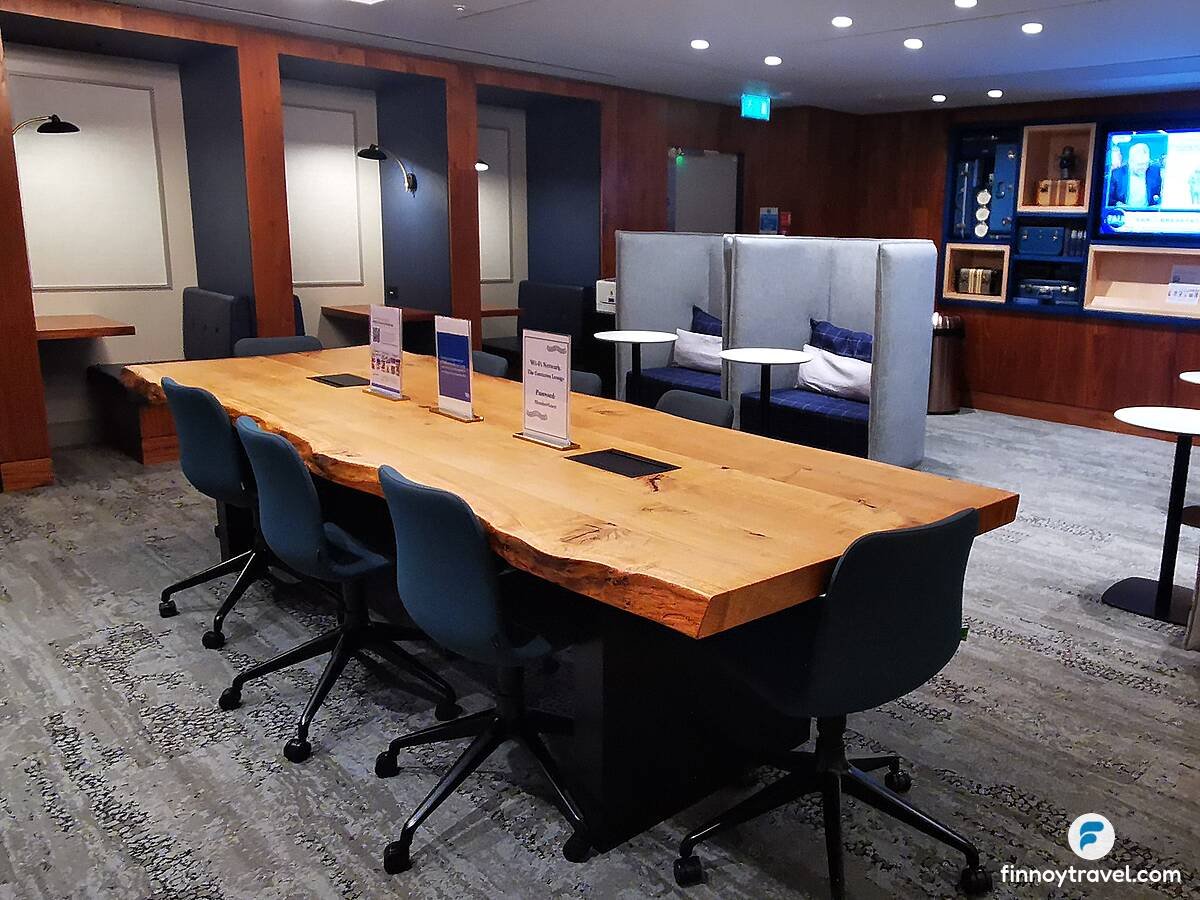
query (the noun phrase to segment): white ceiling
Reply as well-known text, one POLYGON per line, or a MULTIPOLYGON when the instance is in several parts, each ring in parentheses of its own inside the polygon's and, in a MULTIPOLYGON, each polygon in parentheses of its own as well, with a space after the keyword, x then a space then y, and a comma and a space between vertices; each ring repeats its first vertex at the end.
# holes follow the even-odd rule
POLYGON ((370 6, 345 0, 122 0, 151 7, 342 40, 626 86, 731 104, 743 90, 766 90, 782 105, 810 104, 858 113, 929 108, 932 93, 948 94, 950 107, 990 103, 985 93, 994 87, 1006 91, 1002 103, 1200 87, 1200 0, 979 0, 975 9, 958 9, 952 0, 464 0, 466 13, 455 12, 455 0, 386 0, 370 6), (851 15, 855 25, 843 31, 830 26, 834 15, 851 15), (1040 21, 1046 30, 1036 37, 1021 33, 1022 23, 1040 21), (905 37, 921 37, 925 49, 911 52, 901 45, 905 37), (700 53, 689 48, 692 38, 709 39, 712 48, 700 53), (768 53, 783 57, 783 65, 770 69, 761 62, 768 53))

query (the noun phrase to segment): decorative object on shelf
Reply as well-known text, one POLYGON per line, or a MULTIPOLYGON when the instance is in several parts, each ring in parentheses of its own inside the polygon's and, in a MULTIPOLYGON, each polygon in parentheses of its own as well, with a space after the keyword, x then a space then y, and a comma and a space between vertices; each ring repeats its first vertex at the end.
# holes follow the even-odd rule
POLYGON ((994 235, 1009 235, 1012 231, 1016 202, 1016 188, 1019 158, 1017 144, 997 144, 996 150, 995 166, 991 186, 992 199, 988 224, 989 231, 994 235))
POLYGON ((1017 283, 1017 297, 1013 301, 1059 306, 1076 306, 1080 304, 1079 290, 1077 285, 1070 281, 1059 279, 1026 278, 1017 283))
POLYGON ((1086 248, 1087 234, 1086 230, 1082 228, 1072 228, 1067 230, 1065 242, 1065 254, 1074 257, 1081 257, 1084 253, 1086 248))
POLYGON ((63 120, 56 114, 33 117, 18 124, 11 130, 14 136, 24 127, 37 123, 41 123, 36 130, 38 134, 70 134, 77 133, 81 130, 77 125, 63 120))
POLYGON ((1038 182, 1037 205, 1044 207, 1075 207, 1081 205, 1081 182, 1077 179, 1060 180, 1056 179, 1045 179, 1038 182))
POLYGON ((372 143, 368 148, 357 151, 356 155, 360 158, 378 162, 382 162, 391 159, 398 165, 404 178, 406 190, 410 193, 415 195, 417 188, 417 180, 415 174, 409 171, 400 158, 395 154, 372 143))
POLYGON ((1166 298, 1168 304, 1187 306, 1200 306, 1200 266, 1192 265, 1174 265, 1172 272, 1171 281, 1168 287, 1166 298))
POLYGON ((958 269, 956 279, 957 292, 961 294, 972 294, 986 296, 999 296, 1002 277, 1001 271, 994 268, 964 267, 958 269))
POLYGON ((1069 180, 1073 178, 1078 161, 1074 146, 1070 145, 1065 145, 1062 150, 1059 157, 1058 162, 1060 174, 1062 180, 1069 180))
POLYGON ((1063 254, 1065 239, 1065 227, 1042 227, 1026 226, 1021 228, 1018 237, 1018 252, 1022 254, 1050 256, 1059 256, 1063 254))
POLYGON ((979 184, 981 162, 978 158, 960 162, 957 167, 955 200, 954 231, 955 237, 962 239, 968 237, 974 228, 971 218, 972 196, 978 197, 977 191, 979 184))

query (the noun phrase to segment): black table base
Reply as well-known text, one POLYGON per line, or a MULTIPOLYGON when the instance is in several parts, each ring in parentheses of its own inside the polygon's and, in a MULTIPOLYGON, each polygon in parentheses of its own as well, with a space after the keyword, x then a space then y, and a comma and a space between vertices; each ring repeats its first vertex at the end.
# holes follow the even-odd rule
POLYGON ((1159 590, 1159 582, 1149 578, 1131 577, 1116 583, 1106 590, 1102 596, 1102 602, 1109 606, 1150 618, 1154 618, 1180 625, 1186 624, 1187 618, 1193 598, 1193 591, 1173 584, 1166 615, 1159 615, 1157 609, 1159 590))

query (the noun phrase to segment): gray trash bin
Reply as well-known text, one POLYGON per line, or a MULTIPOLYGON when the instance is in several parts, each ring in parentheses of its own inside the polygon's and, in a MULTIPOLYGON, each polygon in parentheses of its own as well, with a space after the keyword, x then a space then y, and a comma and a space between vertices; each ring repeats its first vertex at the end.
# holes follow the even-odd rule
POLYGON ((947 414, 959 412, 961 404, 960 394, 962 358, 962 344, 965 334, 964 320, 960 317, 934 313, 933 319, 933 334, 928 413, 933 414, 947 414))

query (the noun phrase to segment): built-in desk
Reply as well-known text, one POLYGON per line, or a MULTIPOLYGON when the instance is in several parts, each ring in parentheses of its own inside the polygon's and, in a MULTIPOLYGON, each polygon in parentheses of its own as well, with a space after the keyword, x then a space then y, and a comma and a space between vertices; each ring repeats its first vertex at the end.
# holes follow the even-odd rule
MULTIPOLYGON (((369 320, 370 304, 351 304, 349 305, 331 305, 322 307, 322 312, 326 317, 351 321, 359 321, 365 323, 369 320)), ((406 307, 402 307, 404 322, 419 322, 432 321, 435 315, 440 314, 430 310, 406 307)), ((481 318, 487 318, 517 316, 521 313, 518 308, 495 308, 481 310, 481 318)))
POLYGON ((50 315, 35 317, 36 336, 38 341, 48 341, 82 339, 90 339, 113 336, 132 335, 136 333, 134 325, 96 315, 50 315))
POLYGON ((482 422, 462 423, 429 411, 436 398, 436 359, 408 353, 402 371, 407 402, 390 402, 353 388, 335 388, 310 380, 311 375, 347 372, 369 376, 369 348, 353 347, 303 354, 130 366, 124 383, 161 405, 163 376, 206 389, 233 415, 246 414, 292 442, 321 483, 326 513, 381 549, 394 541, 376 470, 389 463, 410 479, 460 494, 478 516, 495 553, 513 567, 584 596, 554 594, 542 614, 571 635, 569 704, 576 726, 555 753, 573 781, 597 848, 605 850, 680 811, 754 763, 730 738, 734 713, 746 715, 728 684, 710 677, 706 638, 810 600, 823 592, 836 562, 852 542, 866 533, 936 521, 970 506, 979 510, 981 531, 990 531, 1014 520, 1019 498, 1013 493, 693 422, 634 405, 577 394, 572 396, 572 437, 584 452, 615 448, 679 467, 661 474, 632 479, 575 462, 566 453, 515 438, 522 420, 522 386, 516 382, 475 374, 474 403, 482 422), (716 733, 701 724, 715 716, 730 723, 716 733))

